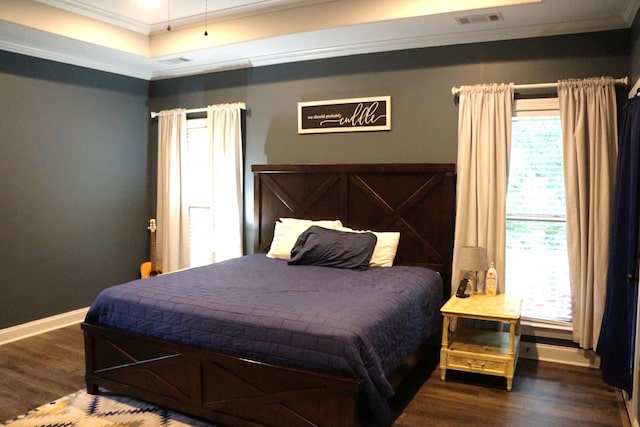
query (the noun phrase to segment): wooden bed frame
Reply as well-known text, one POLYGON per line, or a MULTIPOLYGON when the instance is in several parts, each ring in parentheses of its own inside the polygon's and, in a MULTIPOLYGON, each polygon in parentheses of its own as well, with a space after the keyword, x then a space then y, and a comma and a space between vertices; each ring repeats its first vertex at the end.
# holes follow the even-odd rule
MULTIPOLYGON (((108 392, 134 397, 221 425, 234 426, 326 426, 330 427, 366 425, 372 420, 357 378, 332 375, 245 359, 84 323, 87 391, 93 394, 108 392)), ((255 252, 268 252, 275 222, 280 216, 316 219, 341 219, 344 225, 355 229, 394 230, 402 232, 395 264, 427 266, 441 273, 445 284, 445 296, 449 296, 455 208, 455 166, 451 164, 347 164, 343 165, 254 165, 255 232, 255 252)))

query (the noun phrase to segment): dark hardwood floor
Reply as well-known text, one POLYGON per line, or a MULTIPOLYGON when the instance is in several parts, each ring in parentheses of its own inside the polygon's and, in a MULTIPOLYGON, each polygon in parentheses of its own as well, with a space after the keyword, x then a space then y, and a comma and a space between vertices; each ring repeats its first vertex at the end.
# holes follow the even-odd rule
MULTIPOLYGON (((392 401, 392 407, 397 417, 393 427, 441 426, 542 426, 547 427, 570 426, 599 426, 630 427, 620 392, 602 382, 600 371, 591 369, 520 359, 511 392, 507 392, 502 378, 447 371, 447 381, 441 381, 439 369, 434 361, 424 363, 405 381, 392 401)), ((28 410, 84 387, 84 358, 83 338, 79 324, 0 346, 0 423, 28 410)))
POLYGON ((78 390, 84 386, 84 350, 83 335, 78 324, 0 346, 0 423, 43 404, 78 390))

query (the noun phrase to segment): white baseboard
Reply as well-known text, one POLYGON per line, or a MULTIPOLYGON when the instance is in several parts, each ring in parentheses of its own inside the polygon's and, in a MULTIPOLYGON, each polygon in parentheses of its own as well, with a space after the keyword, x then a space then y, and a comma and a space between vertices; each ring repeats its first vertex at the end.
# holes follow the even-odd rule
POLYGON ((0 330, 0 345, 2 345, 32 336, 60 328, 77 324, 83 321, 88 311, 88 307, 79 309, 42 319, 40 319, 0 330))
POLYGON ((623 391, 622 390, 622 394, 628 417, 629 415, 630 422, 632 427, 640 427, 640 425, 637 413, 638 413, 638 408, 633 407, 636 401, 635 399, 631 399, 627 392, 623 391))
MULTIPOLYGON (((524 358, 578 366, 594 368, 599 368, 600 362, 599 356, 592 351, 577 348, 535 343, 521 341, 519 357, 524 358)), ((87 307, 38 320, 0 330, 0 345, 1 345, 60 328, 77 324, 83 321, 88 311, 88 307, 87 307)))
POLYGON ((567 347, 554 345, 526 342, 521 341, 519 357, 523 358, 571 365, 598 369, 600 365, 600 357, 594 351, 571 347, 567 347))

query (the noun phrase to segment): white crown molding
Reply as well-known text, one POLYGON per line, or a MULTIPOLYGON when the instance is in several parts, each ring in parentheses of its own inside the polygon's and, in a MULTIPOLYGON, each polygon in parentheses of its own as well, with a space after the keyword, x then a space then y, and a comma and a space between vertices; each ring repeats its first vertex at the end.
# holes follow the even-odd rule
MULTIPOLYGON (((563 25, 554 26, 538 25, 507 29, 479 31, 440 35, 436 36, 420 36, 371 41, 335 46, 327 46, 270 53, 265 55, 256 55, 243 57, 228 61, 212 61, 205 64, 186 65, 164 70, 156 70, 151 73, 151 80, 155 80, 220 71, 253 67, 257 67, 356 55, 402 50, 506 40, 534 38, 534 37, 594 32, 612 29, 615 23, 601 21, 575 22, 571 26, 563 25)), ((245 50, 240 45, 234 48, 240 51, 245 50)))
MULTIPOLYGON (((302 32, 246 41, 188 51, 157 57, 150 57, 95 44, 32 28, 0 19, 0 49, 26 55, 146 80, 156 80, 197 74, 354 55, 420 48, 569 34, 628 28, 640 5, 640 0, 629 0, 624 9, 606 17, 587 18, 568 22, 564 19, 534 24, 522 19, 521 13, 506 20, 497 27, 484 25, 460 27, 451 25, 453 15, 434 17, 420 17, 302 32), (189 58, 189 62, 166 63, 179 57, 189 58)), ((78 4, 72 0, 37 0, 57 7, 78 4)), ((265 3, 273 9, 286 8, 287 0, 266 0, 258 3, 265 3)), ((301 0, 290 3, 296 5, 319 3, 330 3, 332 0, 301 0)), ((245 11, 256 14, 260 12, 245 11)))
MULTIPOLYGON (((188 16, 177 16, 171 19, 171 25, 173 29, 205 23, 205 18, 209 23, 213 23, 217 20, 233 18, 233 19, 307 6, 315 4, 331 2, 335 0, 297 0, 293 2, 289 0, 262 0, 249 4, 226 8, 209 10, 205 16, 204 5, 202 12, 188 16)), ((110 12, 110 11, 72 0, 35 0, 40 3, 110 24, 149 36, 152 32, 166 31, 167 21, 153 22, 145 22, 110 12)))
POLYGON ((148 35, 151 30, 151 26, 137 20, 110 13, 109 11, 97 8, 70 0, 35 0, 41 3, 76 14, 80 15, 120 27, 143 34, 148 35))
POLYGON ((4 50, 10 52, 66 64, 127 76, 146 80, 150 80, 154 74, 144 68, 127 66, 120 62, 113 62, 97 61, 75 55, 66 54, 44 49, 40 49, 30 45, 26 45, 0 40, 0 50, 4 50))
MULTIPOLYGON (((495 30, 478 31, 432 36, 421 36, 369 41, 336 46, 327 45, 308 48, 294 48, 284 51, 272 51, 266 54, 246 55, 237 55, 232 59, 214 60, 224 55, 214 54, 216 50, 197 52, 198 56, 210 59, 190 64, 172 66, 163 66, 160 62, 163 58, 146 58, 100 47, 92 47, 96 54, 91 57, 81 56, 0 39, 0 49, 16 53, 146 80, 155 80, 236 69, 271 65, 389 51, 494 41, 509 39, 523 39, 532 37, 590 32, 610 29, 616 23, 600 21, 585 21, 559 26, 547 26, 543 25, 495 30), (101 50, 110 55, 100 55, 101 50), (104 60, 99 60, 95 58, 109 58, 104 60)), ((224 48, 228 51, 242 52, 261 51, 250 46, 261 43, 282 44, 275 41, 263 41, 249 42, 224 48)), ((179 56, 189 57, 190 53, 184 53, 179 56)), ((309 38, 315 37, 310 33, 309 38)))

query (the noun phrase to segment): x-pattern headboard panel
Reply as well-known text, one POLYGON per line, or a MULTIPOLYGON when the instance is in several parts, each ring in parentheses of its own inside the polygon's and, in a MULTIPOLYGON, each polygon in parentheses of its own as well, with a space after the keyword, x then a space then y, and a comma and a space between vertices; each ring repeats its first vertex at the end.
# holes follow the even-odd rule
POLYGON ((396 261, 400 265, 422 265, 441 272, 445 280, 445 287, 449 286, 455 217, 455 164, 334 164, 328 165, 310 164, 288 165, 253 165, 256 232, 255 252, 267 252, 272 239, 275 221, 282 217, 290 217, 314 219, 341 219, 344 225, 356 229, 366 229, 378 231, 400 231, 401 235, 396 261))

